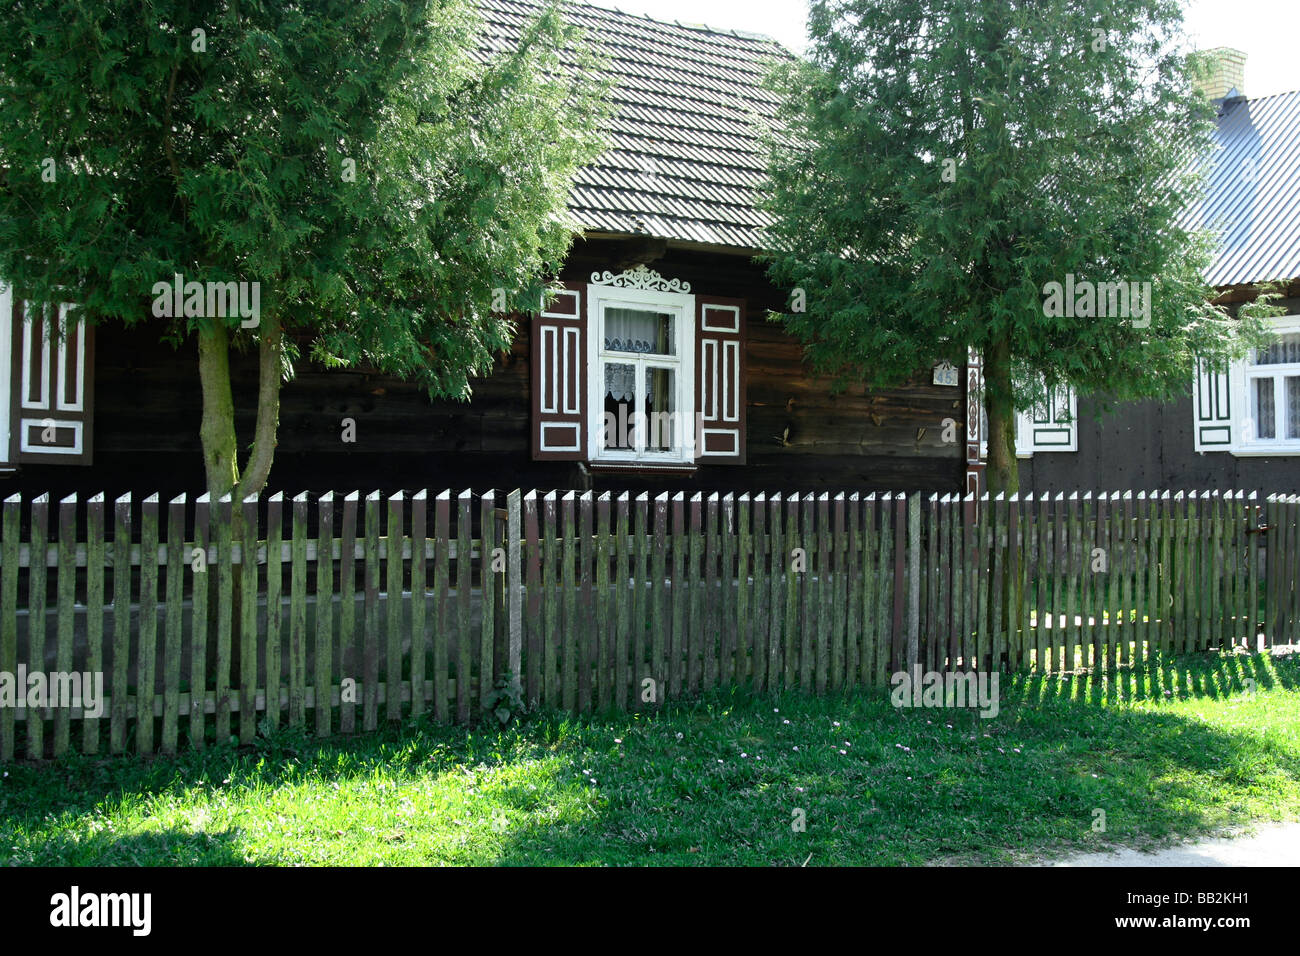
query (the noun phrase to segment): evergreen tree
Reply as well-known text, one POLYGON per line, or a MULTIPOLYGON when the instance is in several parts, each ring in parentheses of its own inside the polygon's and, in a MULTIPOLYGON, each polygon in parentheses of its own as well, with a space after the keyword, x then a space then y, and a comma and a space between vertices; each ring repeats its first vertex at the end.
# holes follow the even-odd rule
POLYGON ((486 371, 515 333, 506 312, 536 308, 544 276, 558 270, 576 228, 565 212, 573 172, 595 155, 603 98, 599 86, 577 79, 592 72, 579 36, 551 9, 529 24, 517 49, 489 53, 470 2, 453 0, 12 0, 0 34, 0 274, 26 299, 74 302, 89 322, 148 323, 175 344, 197 339, 202 445, 209 493, 247 496, 263 489, 272 465, 282 385, 302 349, 329 366, 364 364, 423 383, 432 395, 467 398, 469 377, 486 371), (184 283, 256 283, 257 316, 217 315, 186 293, 179 315, 165 289, 179 275, 184 283), (238 347, 257 348, 260 372, 256 396, 232 394, 228 356, 238 347), (239 461, 234 404, 256 400, 256 426, 247 460, 239 461))
POLYGON ((1266 302, 1245 308, 1238 323, 1210 303, 1213 293, 1201 279, 1213 243, 1193 215, 1211 154, 1213 109, 1193 81, 1199 64, 1184 51, 1179 3, 1163 0, 814 0, 810 8, 810 56, 774 75, 784 100, 780 138, 774 139, 767 207, 773 215, 771 272, 776 282, 803 289, 807 310, 782 317, 818 370, 876 385, 894 384, 940 358, 961 365, 972 347, 983 355, 991 492, 1017 490, 1013 414, 1062 382, 1115 399, 1185 395, 1193 376, 1195 354, 1219 364, 1257 340, 1266 302))

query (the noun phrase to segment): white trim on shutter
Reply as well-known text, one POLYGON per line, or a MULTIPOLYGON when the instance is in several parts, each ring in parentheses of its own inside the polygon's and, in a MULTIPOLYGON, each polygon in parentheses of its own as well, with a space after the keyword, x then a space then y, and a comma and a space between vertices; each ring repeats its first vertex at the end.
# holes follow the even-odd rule
POLYGON ((70 304, 57 305, 57 321, 51 324, 48 314, 55 307, 24 301, 10 306, 11 380, 9 384, 9 444, 11 461, 25 463, 91 464, 93 388, 93 328, 83 321, 69 321, 70 304))
POLYGON ((1232 405, 1231 375, 1228 369, 1218 372, 1213 371, 1206 363, 1198 358, 1196 375, 1193 386, 1194 448, 1197 452, 1218 451, 1228 451, 1233 448, 1237 437, 1232 405))
POLYGON ((566 282, 566 288, 544 303, 532 322, 531 362, 532 418, 532 447, 534 460, 585 460, 587 361, 584 338, 586 329, 583 298, 586 285, 566 282))
POLYGON ((1074 452, 1078 450, 1077 433, 1077 395, 1072 387, 1061 385, 1048 391, 1045 403, 1018 413, 1017 446, 1017 455, 1031 455, 1038 452, 1074 452))
POLYGON ((746 313, 744 300, 697 295, 695 412, 699 423, 696 441, 696 462, 713 464, 744 464, 746 459, 745 431, 746 415, 744 340, 746 313))

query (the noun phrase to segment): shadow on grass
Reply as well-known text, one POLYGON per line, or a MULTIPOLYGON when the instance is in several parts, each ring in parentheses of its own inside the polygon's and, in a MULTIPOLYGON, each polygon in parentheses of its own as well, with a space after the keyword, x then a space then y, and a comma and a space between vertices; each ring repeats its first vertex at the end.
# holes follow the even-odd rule
POLYGON ((594 715, 580 720, 542 713, 515 727, 465 729, 417 722, 363 737, 318 740, 282 733, 251 748, 214 748, 170 758, 73 758, 49 764, 12 766, 0 789, 0 863, 191 864, 285 863, 680 864, 792 865, 1010 862, 1116 845, 1145 846, 1242 822, 1293 815, 1300 804, 1300 659, 1218 654, 1156 659, 1104 675, 1002 675, 999 715, 986 721, 967 709, 895 709, 880 689, 816 697, 797 693, 769 696, 728 689, 651 713, 594 715), (240 808, 237 825, 210 826, 232 802, 240 808))
MULTIPOLYGON (((90 835, 57 834, 51 837, 35 865, 53 865, 115 867, 137 867, 154 865, 187 866, 243 866, 249 863, 240 847, 239 831, 201 832, 162 829, 156 832, 116 835, 110 832, 101 832, 90 835)), ((25 861, 9 847, 6 852, 0 852, 0 865, 20 865, 25 861)))

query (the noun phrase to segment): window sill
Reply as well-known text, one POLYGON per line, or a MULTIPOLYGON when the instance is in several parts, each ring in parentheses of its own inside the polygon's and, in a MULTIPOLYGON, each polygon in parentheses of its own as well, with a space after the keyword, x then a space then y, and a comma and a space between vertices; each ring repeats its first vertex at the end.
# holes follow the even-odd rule
POLYGON ((648 463, 630 462, 600 461, 587 463, 588 469, 594 474, 644 474, 689 475, 695 473, 698 469, 698 465, 694 463, 648 463))
POLYGON ((1243 446, 1227 449, 1234 457, 1295 457, 1300 456, 1300 442, 1285 445, 1265 446, 1243 446))

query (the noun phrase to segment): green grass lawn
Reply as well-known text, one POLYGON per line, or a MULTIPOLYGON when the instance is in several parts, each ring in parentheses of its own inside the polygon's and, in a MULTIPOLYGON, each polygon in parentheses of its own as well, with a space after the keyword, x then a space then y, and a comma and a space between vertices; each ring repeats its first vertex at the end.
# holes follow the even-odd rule
POLYGON ((1002 680, 1002 712, 992 720, 949 709, 893 709, 884 690, 833 696, 718 694, 651 713, 576 719, 538 714, 511 728, 468 731, 419 722, 377 735, 322 742, 281 734, 250 748, 216 748, 175 758, 74 758, 43 765, 9 765, 0 784, 0 863, 12 865, 205 865, 612 864, 869 865, 1014 862, 1119 845, 1149 846, 1231 825, 1300 816, 1300 656, 1211 655, 1165 662, 1110 677, 1009 677, 1002 680), (1105 811, 1105 832, 1095 830, 1096 810, 1105 811), (807 829, 794 829, 801 809, 807 829))

